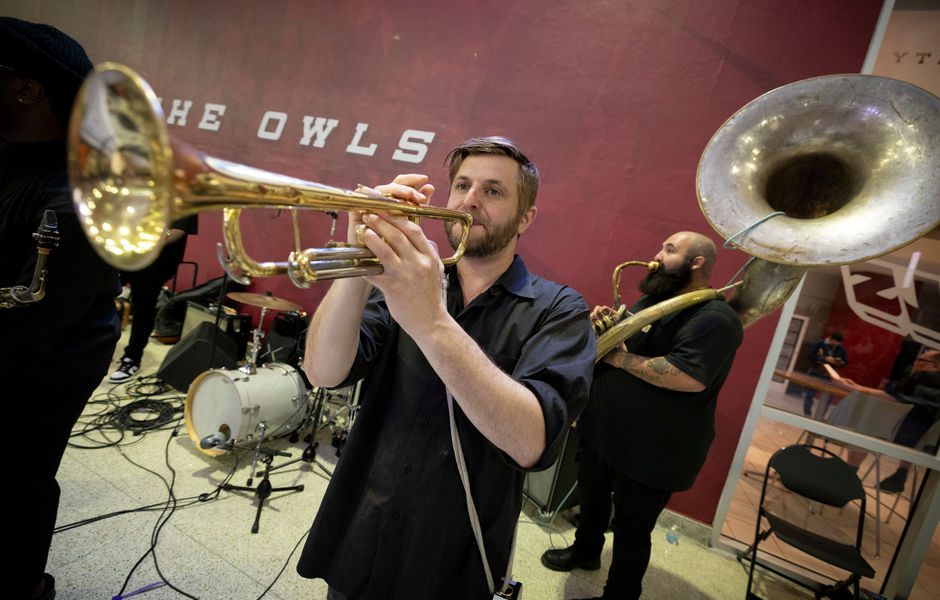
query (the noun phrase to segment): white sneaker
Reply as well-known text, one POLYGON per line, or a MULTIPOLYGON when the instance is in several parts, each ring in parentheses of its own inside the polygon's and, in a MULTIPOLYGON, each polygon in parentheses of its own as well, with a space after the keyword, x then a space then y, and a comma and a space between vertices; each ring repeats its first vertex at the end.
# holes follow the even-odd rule
POLYGON ((122 358, 120 367, 111 374, 108 380, 109 383, 122 383, 130 380, 137 374, 140 368, 140 363, 130 358, 125 357, 122 358))

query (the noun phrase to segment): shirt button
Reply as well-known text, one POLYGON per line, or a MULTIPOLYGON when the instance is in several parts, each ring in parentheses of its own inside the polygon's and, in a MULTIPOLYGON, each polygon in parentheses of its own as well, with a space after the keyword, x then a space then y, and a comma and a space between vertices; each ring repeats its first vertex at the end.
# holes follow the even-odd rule
POLYGON ((397 509, 392 511, 391 515, 393 519, 394 520, 398 520, 400 517, 401 516, 399 511, 397 509))
POLYGON ((412 472, 412 468, 413 469, 411 464, 406 464, 403 469, 405 473, 409 473, 412 472))
POLYGON ((428 418, 425 417, 420 420, 420 425, 422 426, 426 426, 430 423, 429 422, 428 418))

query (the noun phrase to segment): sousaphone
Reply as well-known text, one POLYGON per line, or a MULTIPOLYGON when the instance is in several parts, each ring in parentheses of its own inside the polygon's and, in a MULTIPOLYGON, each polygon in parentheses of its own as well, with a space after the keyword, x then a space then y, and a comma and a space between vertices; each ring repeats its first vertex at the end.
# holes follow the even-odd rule
MULTIPOLYGON (((699 160, 696 185, 699 204, 710 225, 737 248, 754 257, 743 270, 743 281, 736 283, 729 299, 746 328, 776 310, 788 299, 808 267, 860 262, 903 248, 940 224, 940 99, 916 85, 884 77, 848 74, 818 77, 789 84, 758 97, 733 114, 712 137, 699 160)), ((653 307, 621 322, 598 337, 599 358, 650 321, 637 318, 653 307)), ((719 295, 719 289, 710 295, 672 298, 669 313, 719 295)))

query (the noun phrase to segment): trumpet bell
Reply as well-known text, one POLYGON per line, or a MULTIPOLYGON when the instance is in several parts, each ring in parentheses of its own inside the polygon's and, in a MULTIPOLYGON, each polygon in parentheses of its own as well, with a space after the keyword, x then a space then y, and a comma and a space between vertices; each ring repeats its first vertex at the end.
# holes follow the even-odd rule
POLYGON ((714 135, 701 156, 697 176, 697 191, 701 210, 714 229, 726 240, 776 211, 784 212, 735 239, 732 244, 751 255, 777 263, 811 266, 844 264, 870 259, 907 245, 940 224, 940 99, 914 85, 894 79, 863 75, 833 75, 796 82, 766 93, 739 109, 714 135))
POLYGON ((98 67, 82 86, 74 104, 68 130, 68 168, 77 215, 83 230, 100 256, 115 267, 125 270, 140 270, 154 261, 164 243, 172 208, 173 154, 157 98, 148 84, 129 68, 113 63, 105 63, 98 67))
POLYGON ((463 232, 453 256, 441 260, 446 265, 454 264, 464 254, 473 217, 460 211, 409 203, 280 175, 203 154, 169 137, 163 122, 163 113, 150 86, 130 68, 116 63, 102 63, 86 78, 76 98, 68 131, 68 166, 77 217, 96 252, 107 262, 122 270, 139 270, 154 262, 165 241, 167 228, 180 217, 210 210, 222 210, 225 251, 218 252, 224 269, 234 278, 246 285, 252 276, 265 277, 286 274, 301 288, 317 280, 359 276, 381 272, 382 264, 368 250, 360 249, 337 260, 319 259, 320 249, 301 250, 299 246, 288 261, 258 263, 247 255, 242 244, 238 220, 241 208, 310 209, 333 213, 344 211, 398 214, 415 221, 424 217, 461 223, 463 232))

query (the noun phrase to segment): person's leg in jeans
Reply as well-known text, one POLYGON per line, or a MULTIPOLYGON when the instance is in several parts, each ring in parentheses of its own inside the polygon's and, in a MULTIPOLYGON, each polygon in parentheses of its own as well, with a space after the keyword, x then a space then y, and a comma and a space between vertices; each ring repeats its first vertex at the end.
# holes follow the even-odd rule
POLYGON ((812 410, 816 393, 816 390, 810 388, 806 388, 804 399, 803 412, 805 416, 812 416, 812 410))

